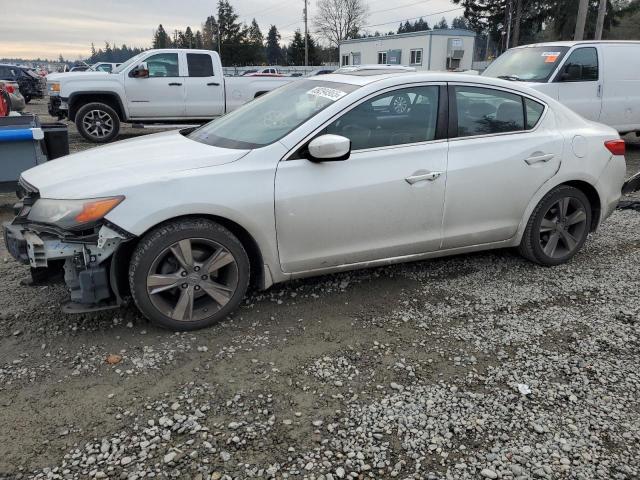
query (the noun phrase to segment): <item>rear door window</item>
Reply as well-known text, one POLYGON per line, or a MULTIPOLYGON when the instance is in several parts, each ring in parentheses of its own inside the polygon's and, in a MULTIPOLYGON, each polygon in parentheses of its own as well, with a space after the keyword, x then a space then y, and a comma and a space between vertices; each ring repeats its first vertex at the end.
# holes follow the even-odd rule
POLYGON ((462 137, 522 131, 525 129, 525 116, 522 97, 518 95, 498 90, 478 87, 454 86, 455 94, 457 121, 457 135, 452 136, 462 137))
POLYGON ((556 80, 562 82, 580 82, 597 81, 599 77, 599 73, 597 49, 592 47, 578 48, 570 54, 558 75, 556 80))
POLYGON ((187 60, 189 75, 191 77, 210 77, 214 76, 214 72, 213 68, 212 57, 207 54, 203 54, 187 53, 187 60))

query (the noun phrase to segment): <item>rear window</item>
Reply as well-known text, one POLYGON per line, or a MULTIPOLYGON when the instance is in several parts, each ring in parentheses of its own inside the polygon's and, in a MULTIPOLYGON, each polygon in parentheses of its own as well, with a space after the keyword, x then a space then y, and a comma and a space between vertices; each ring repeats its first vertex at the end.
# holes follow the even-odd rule
POLYGON ((525 104, 527 125, 527 129, 533 129, 537 124, 541 117, 544 110, 544 105, 528 98, 525 98, 525 104))
POLYGON ((213 65, 211 56, 207 54, 197 54, 187 53, 187 60, 189 75, 191 77, 209 77, 214 76, 213 65))

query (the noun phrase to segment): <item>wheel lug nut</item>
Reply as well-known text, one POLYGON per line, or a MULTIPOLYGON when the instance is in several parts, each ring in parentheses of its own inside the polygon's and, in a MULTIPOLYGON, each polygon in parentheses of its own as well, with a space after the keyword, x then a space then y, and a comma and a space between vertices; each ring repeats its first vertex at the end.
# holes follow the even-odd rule
POLYGON ((181 274, 182 277, 186 277, 187 276, 187 272, 185 271, 184 270, 181 274))
POLYGON ((183 290, 184 289, 188 288, 188 284, 187 283, 183 283, 182 286, 183 290))
POLYGON ((197 265, 194 269, 196 272, 200 271, 200 267, 198 266, 197 265))
POLYGON ((200 286, 197 285, 193 288, 197 291, 201 290, 200 289, 200 286))
POLYGON ((206 275, 204 275, 200 278, 202 278, 202 280, 208 280, 208 276, 206 275))

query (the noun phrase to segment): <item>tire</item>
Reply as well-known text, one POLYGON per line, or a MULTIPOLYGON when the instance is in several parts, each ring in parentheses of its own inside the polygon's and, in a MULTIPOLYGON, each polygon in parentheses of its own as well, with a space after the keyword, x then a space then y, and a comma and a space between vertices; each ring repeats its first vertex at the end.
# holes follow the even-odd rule
POLYGON ((117 112, 111 107, 103 103, 96 102, 83 105, 77 112, 75 116, 75 123, 79 133, 87 140, 93 143, 107 143, 116 138, 119 133, 120 127, 120 121, 117 112))
POLYGON ((29 95, 24 95, 25 104, 29 104, 32 99, 33 98, 29 95))
POLYGON ((191 331, 211 326, 223 319, 239 306, 248 288, 250 276, 250 264, 248 256, 242 244, 229 230, 211 220, 190 218, 173 221, 159 226, 144 236, 134 251, 129 269, 129 284, 135 304, 145 317, 158 326, 176 331, 191 331))
POLYGON ((565 263, 578 253, 583 246, 589 234, 592 218, 591 204, 585 194, 578 189, 570 186, 559 186, 548 193, 543 197, 531 214, 519 247, 519 253, 526 258, 536 263, 547 266, 553 266, 565 263))

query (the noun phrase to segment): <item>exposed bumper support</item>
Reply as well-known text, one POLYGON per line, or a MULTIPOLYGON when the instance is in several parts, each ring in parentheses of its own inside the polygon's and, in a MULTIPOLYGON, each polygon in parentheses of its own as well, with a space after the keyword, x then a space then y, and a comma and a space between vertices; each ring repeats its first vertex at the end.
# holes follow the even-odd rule
POLYGON ((21 263, 29 265, 38 272, 48 268, 53 264, 64 262, 64 278, 71 295, 71 304, 67 304, 63 310, 67 312, 78 312, 117 307, 123 302, 116 285, 112 285, 114 279, 110 261, 120 246, 128 238, 107 226, 102 226, 98 233, 98 238, 95 243, 75 242, 71 239, 62 240, 49 233, 39 233, 22 225, 4 224, 4 236, 7 247, 12 256, 21 263))

